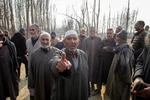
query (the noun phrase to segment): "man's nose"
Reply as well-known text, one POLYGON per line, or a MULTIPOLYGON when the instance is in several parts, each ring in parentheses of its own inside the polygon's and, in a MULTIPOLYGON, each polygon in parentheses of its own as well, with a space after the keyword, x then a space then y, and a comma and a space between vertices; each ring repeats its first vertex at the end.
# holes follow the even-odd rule
POLYGON ((71 39, 71 43, 74 43, 76 41, 73 39, 71 39))

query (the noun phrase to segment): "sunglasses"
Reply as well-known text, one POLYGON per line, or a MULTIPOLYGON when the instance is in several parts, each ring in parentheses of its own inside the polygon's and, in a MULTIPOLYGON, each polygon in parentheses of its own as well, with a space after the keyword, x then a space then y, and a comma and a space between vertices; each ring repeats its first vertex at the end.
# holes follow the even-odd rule
POLYGON ((30 29, 30 31, 35 31, 35 29, 30 29))

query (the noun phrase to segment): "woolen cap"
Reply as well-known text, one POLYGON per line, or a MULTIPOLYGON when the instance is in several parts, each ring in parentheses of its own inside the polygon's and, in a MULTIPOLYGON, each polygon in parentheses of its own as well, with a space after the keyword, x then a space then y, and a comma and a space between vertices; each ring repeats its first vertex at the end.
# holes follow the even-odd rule
POLYGON ((128 33, 124 30, 120 31, 119 34, 118 32, 116 36, 122 39, 123 40, 127 41, 127 35, 128 33))

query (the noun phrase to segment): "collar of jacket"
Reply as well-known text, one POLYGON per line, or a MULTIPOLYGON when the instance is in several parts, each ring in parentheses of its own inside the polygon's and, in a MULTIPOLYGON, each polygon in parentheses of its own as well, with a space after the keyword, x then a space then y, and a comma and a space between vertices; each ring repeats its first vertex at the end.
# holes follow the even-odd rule
POLYGON ((47 52, 51 50, 49 49, 53 48, 50 46, 46 48, 40 47, 43 51, 47 52))
POLYGON ((62 51, 66 52, 66 54, 68 54, 73 58, 77 58, 77 49, 75 52, 71 52, 66 48, 65 47, 62 51))
POLYGON ((137 35, 143 32, 145 30, 143 29, 141 30, 136 32, 134 35, 137 35))
POLYGON ((115 53, 117 53, 121 51, 121 50, 125 48, 129 48, 129 45, 126 43, 124 43, 120 45, 115 47, 115 53))

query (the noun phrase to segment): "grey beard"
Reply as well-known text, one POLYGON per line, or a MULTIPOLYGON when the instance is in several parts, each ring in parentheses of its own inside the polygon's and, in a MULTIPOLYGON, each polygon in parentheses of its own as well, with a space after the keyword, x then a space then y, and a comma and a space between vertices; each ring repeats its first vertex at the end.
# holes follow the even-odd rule
POLYGON ((48 49, 49 45, 42 45, 41 48, 46 49, 48 49))

